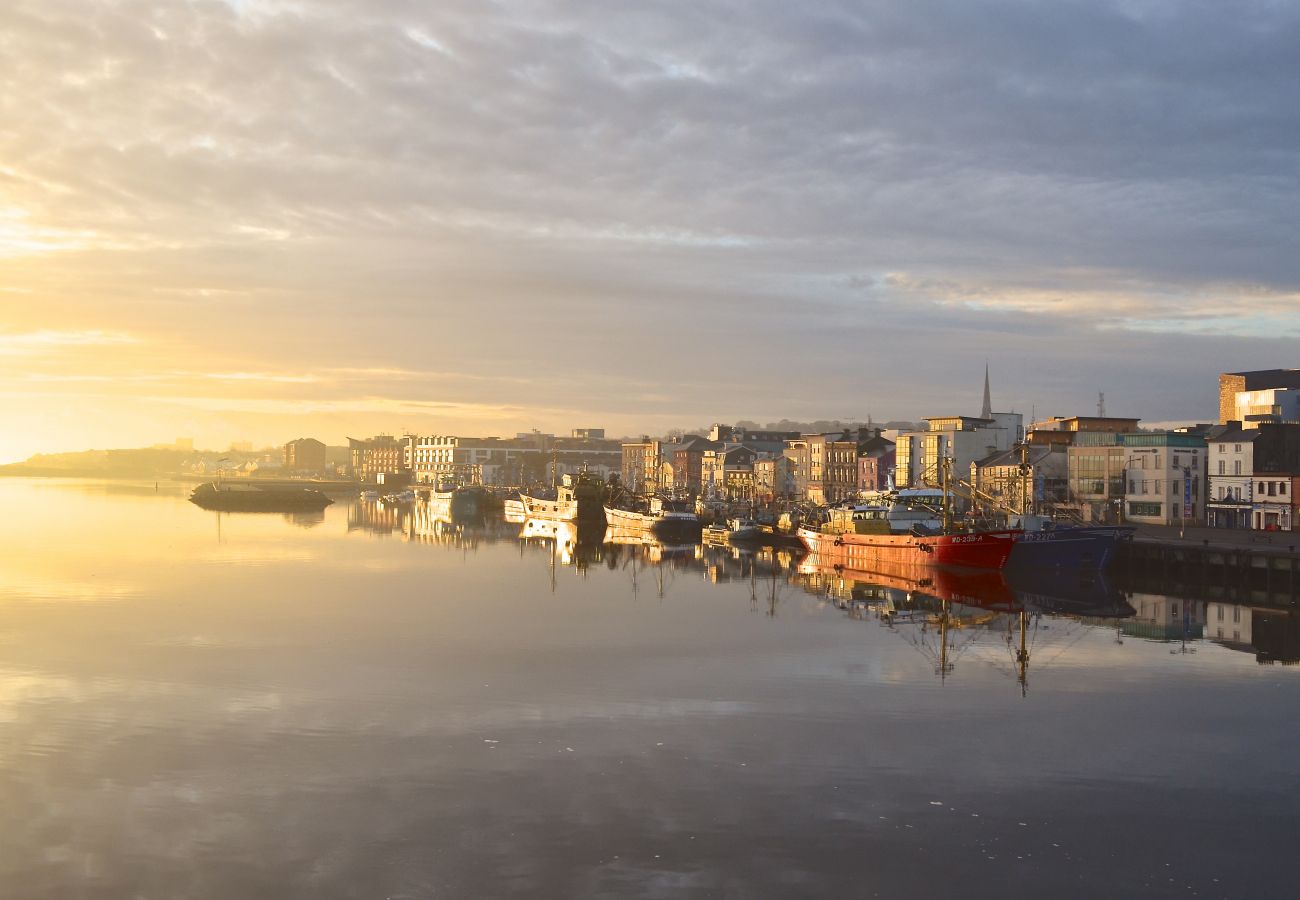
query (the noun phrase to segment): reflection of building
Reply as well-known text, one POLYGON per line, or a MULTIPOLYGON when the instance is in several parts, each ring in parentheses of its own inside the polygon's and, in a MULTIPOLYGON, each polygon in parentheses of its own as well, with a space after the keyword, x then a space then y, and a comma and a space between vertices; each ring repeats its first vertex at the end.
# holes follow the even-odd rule
POLYGON ((299 438, 284 444, 284 464, 285 468, 292 471, 311 472, 320 472, 324 470, 326 465, 326 445, 318 440, 310 438, 299 438))
POLYGON ((1295 664, 1300 661, 1300 616, 1296 610, 1210 601, 1204 604, 1205 637, 1232 649, 1254 653, 1257 662, 1264 664, 1276 663, 1295 664))
POLYGON ((1252 645, 1252 608, 1241 605, 1210 601, 1205 604, 1204 616, 1206 637, 1214 641, 1247 646, 1252 645))
POLYGON ((1137 593, 1128 600, 1135 610, 1135 616, 1122 622, 1120 628, 1122 634, 1152 640, 1167 641, 1199 639, 1204 635, 1204 612, 1195 601, 1150 594, 1137 593))

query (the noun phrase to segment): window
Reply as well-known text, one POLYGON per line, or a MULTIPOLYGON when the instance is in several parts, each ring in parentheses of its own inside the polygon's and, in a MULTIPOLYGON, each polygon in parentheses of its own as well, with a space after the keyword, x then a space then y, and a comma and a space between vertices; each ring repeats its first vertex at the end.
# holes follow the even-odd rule
POLYGON ((1268 496, 1276 496, 1276 483, 1272 481, 1267 482, 1267 492, 1268 496))
POLYGON ((1224 621, 1224 609, 1222 604, 1217 605, 1217 620, 1221 622, 1224 621))
POLYGON ((1279 482, 1278 491, 1279 495, 1284 496, 1287 494, 1287 485, 1285 481, 1281 481, 1283 482, 1279 482))
POLYGON ((1241 619, 1241 607, 1237 606, 1234 606, 1233 611, 1233 617, 1232 621, 1235 623, 1240 623, 1241 619))
POLYGON ((1226 444, 1218 444, 1218 453, 1222 453, 1226 452, 1226 444))
POLYGON ((1235 444, 1234 447, 1234 452, 1238 452, 1237 453, 1241 452, 1241 444, 1235 444))
POLYGON ((1171 602, 1170 607, 1171 619, 1177 619, 1179 612, 1179 604, 1176 602, 1171 602))
POLYGON ((1222 475, 1226 474, 1226 460, 1219 460, 1218 465, 1218 474, 1222 475))
POLYGON ((1258 494, 1262 496, 1265 492, 1265 482, 1258 482, 1258 494))
POLYGON ((1234 460, 1234 475, 1241 475, 1241 465, 1242 465, 1240 460, 1234 460))

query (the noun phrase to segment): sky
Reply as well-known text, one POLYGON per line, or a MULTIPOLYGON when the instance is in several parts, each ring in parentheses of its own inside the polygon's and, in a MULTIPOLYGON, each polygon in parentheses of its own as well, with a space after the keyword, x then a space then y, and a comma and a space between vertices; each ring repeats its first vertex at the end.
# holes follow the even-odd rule
POLYGON ((1082 0, 908 0, 904 2, 444 0, 6 0, 0 11, 0 462, 38 451, 145 445, 191 436, 200 447, 410 432, 484 435, 593 426, 628 435, 734 419, 905 419, 978 412, 986 362, 996 408, 1046 415, 1093 415, 1102 390, 1108 413, 1154 421, 1215 420, 1218 372, 1300 365, 1300 3, 1082 0))

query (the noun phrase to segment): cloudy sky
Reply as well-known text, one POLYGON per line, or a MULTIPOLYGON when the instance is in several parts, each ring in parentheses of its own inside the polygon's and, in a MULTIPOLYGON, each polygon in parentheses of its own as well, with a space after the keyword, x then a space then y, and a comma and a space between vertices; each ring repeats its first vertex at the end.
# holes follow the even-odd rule
POLYGON ((735 419, 904 418, 978 411, 984 362, 992 368, 995 406, 1045 414, 1091 414, 1103 390, 1108 412, 1159 420, 1213 419, 1218 371, 1300 364, 1300 5, 1289 2, 942 0, 734 0, 437 0, 6 0, 0 10, 0 460, 47 449, 140 445, 191 435, 204 446, 405 430, 493 434, 593 425, 623 434, 735 419))

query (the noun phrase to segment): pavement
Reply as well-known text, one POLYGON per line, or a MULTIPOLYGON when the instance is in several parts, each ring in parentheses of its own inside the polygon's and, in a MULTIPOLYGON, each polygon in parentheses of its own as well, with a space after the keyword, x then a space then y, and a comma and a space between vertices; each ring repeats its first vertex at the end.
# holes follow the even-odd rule
POLYGON ((1300 531, 1278 531, 1274 532, 1240 529, 1221 529, 1202 527, 1186 527, 1184 537, 1180 537, 1180 528, 1171 526, 1159 526, 1142 524, 1136 526, 1135 540, 1174 544, 1182 544, 1241 549, 1256 549, 1295 553, 1300 547, 1300 531))

